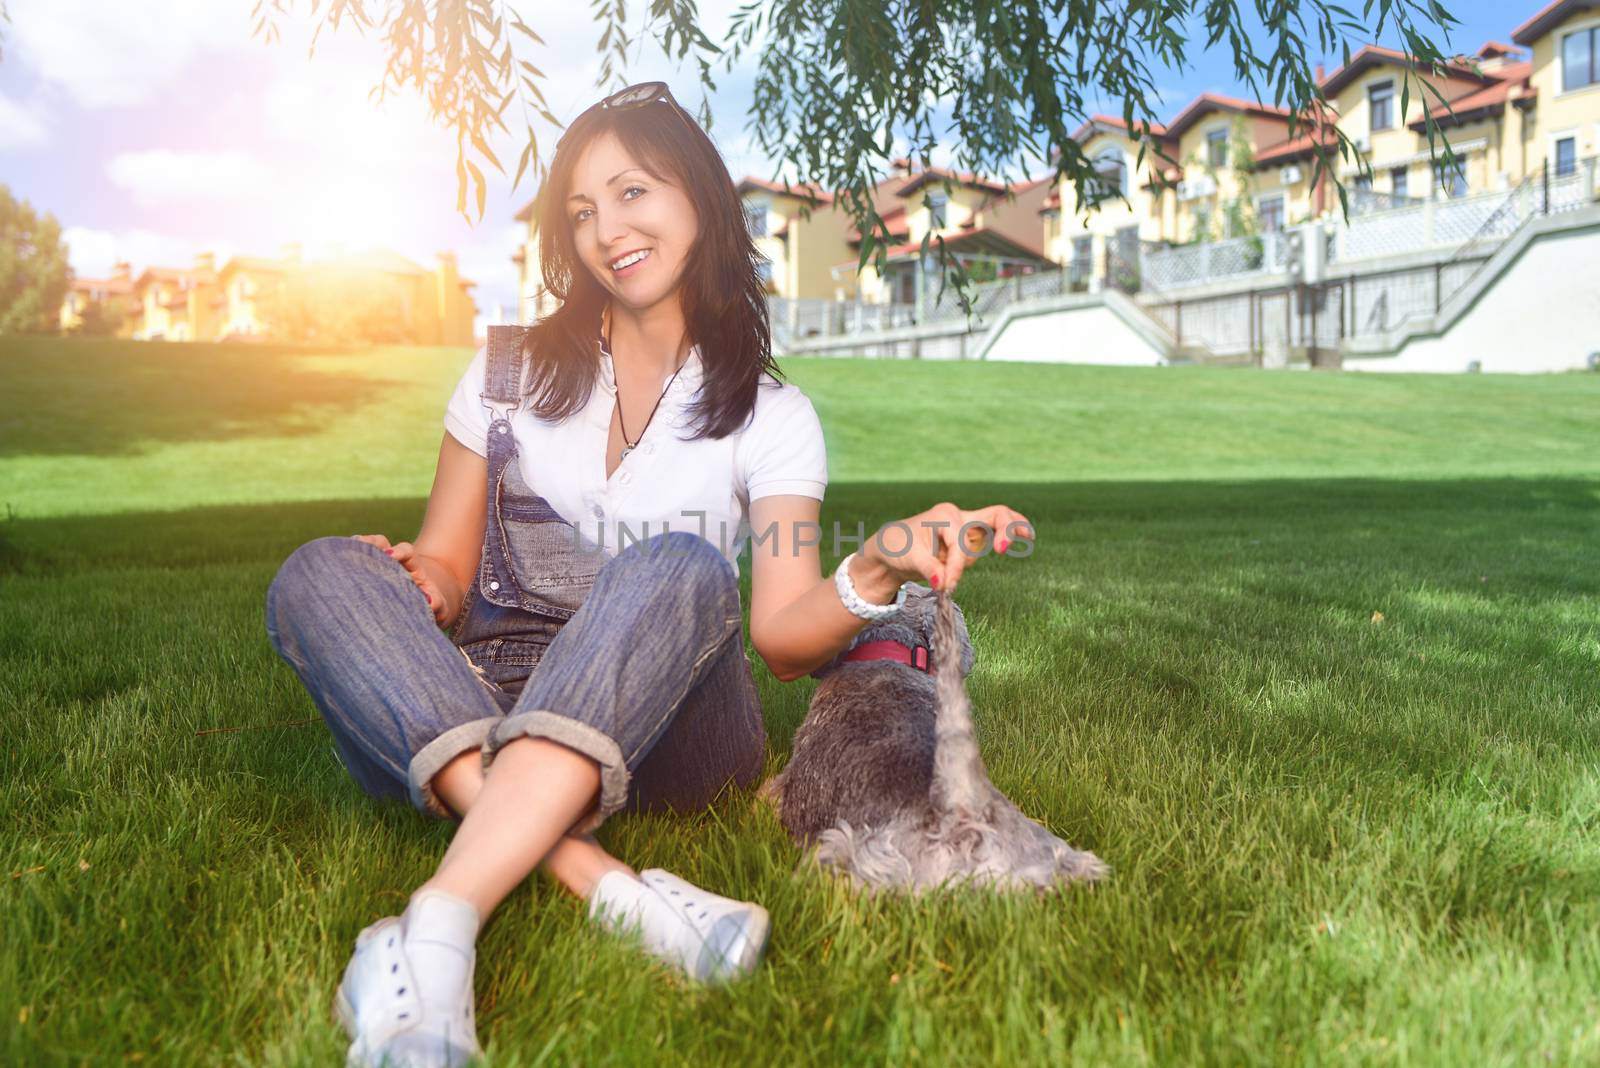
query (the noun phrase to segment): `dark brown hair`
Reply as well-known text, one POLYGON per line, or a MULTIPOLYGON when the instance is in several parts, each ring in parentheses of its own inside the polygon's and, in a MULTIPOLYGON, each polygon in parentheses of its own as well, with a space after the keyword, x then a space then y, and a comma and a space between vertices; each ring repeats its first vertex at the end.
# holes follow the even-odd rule
POLYGON ((579 258, 565 202, 575 163, 587 145, 608 132, 613 134, 648 174, 681 187, 695 206, 700 228, 683 268, 679 291, 690 343, 699 345, 703 371, 701 393, 689 414, 697 429, 692 438, 721 438, 744 427, 753 412, 761 373, 780 374, 771 354, 768 305, 757 267, 762 258, 755 248, 734 183, 715 145, 688 112, 672 101, 658 101, 642 107, 622 110, 596 109, 574 120, 557 152, 536 204, 541 270, 545 288, 560 302, 559 307, 530 328, 523 358, 530 361, 527 392, 534 414, 557 422, 583 409, 600 369, 598 337, 602 311, 610 295, 579 258), (665 113, 668 107, 677 109, 683 121, 665 113))

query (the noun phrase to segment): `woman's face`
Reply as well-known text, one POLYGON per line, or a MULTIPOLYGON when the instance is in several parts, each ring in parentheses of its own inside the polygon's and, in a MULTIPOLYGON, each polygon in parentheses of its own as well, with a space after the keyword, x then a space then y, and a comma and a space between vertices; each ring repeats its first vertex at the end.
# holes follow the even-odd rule
POLYGON ((579 257, 595 278, 622 304, 637 309, 647 308, 674 293, 699 228, 695 207, 683 189, 647 173, 612 134, 605 134, 590 144, 575 164, 565 207, 579 257), (618 272, 612 265, 642 251, 645 258, 618 272))

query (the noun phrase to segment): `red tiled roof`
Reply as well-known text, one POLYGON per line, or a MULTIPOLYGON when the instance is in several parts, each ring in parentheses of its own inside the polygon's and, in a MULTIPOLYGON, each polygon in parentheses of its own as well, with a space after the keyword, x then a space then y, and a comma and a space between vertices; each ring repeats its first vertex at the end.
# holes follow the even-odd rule
POLYGON ((1477 58, 1485 59, 1503 55, 1508 56, 1520 56, 1523 51, 1515 46, 1493 41, 1488 41, 1476 53, 1477 58))
POLYGON ((1299 158, 1312 155, 1318 143, 1332 149, 1337 143, 1336 135, 1330 131, 1303 134, 1263 149, 1254 155, 1254 169, 1285 164, 1299 158))
MULTIPOLYGON (((1160 176, 1170 185, 1176 185, 1183 177, 1182 169, 1177 167, 1169 167, 1160 172, 1160 176)), ((1155 188, 1156 184, 1155 179, 1157 175, 1153 172, 1151 178, 1144 183, 1142 187, 1148 189, 1155 188)))
POLYGON ((910 177, 904 185, 894 191, 897 196, 904 197, 909 196, 930 180, 947 179, 957 184, 995 193, 1004 191, 1004 185, 989 179, 982 178, 971 172, 957 172, 941 167, 929 167, 910 177))
MULTIPOLYGON (((1508 99, 1520 98, 1537 92, 1527 83, 1533 66, 1530 62, 1507 65, 1495 73, 1502 79, 1483 88, 1431 109, 1429 114, 1437 124, 1459 125, 1501 110, 1508 99)), ((1414 130, 1423 131, 1426 125, 1424 117, 1407 124, 1414 130)))
MULTIPOLYGON (((1130 136, 1132 135, 1123 119, 1118 116, 1097 113, 1092 115, 1072 134, 1073 140, 1083 143, 1099 131, 1095 127, 1106 127, 1121 131, 1130 136)), ((1167 127, 1159 122, 1150 122, 1148 131, 1153 138, 1166 139, 1167 127)), ((1060 152, 1059 147, 1054 154, 1058 156, 1060 152)))
POLYGON ((1289 114, 1287 109, 1209 92, 1204 92, 1194 99, 1165 128, 1164 137, 1175 140, 1187 128, 1206 114, 1219 110, 1233 111, 1267 118, 1286 119, 1289 114))
MULTIPOLYGON (((906 208, 902 205, 887 212, 879 212, 891 237, 904 237, 908 232, 908 222, 906 216, 906 208)), ((853 226, 846 235, 847 242, 853 244, 861 241, 861 232, 853 226)))
POLYGON ((265 273, 282 273, 288 270, 290 265, 281 260, 264 257, 243 255, 231 257, 219 273, 218 277, 225 276, 239 270, 246 270, 265 273))
POLYGON ((71 288, 75 291, 103 290, 111 294, 126 294, 132 291, 132 282, 127 279, 105 279, 73 278, 71 288))
MULTIPOLYGON (((946 249, 960 251, 960 245, 978 242, 980 249, 985 242, 999 242, 1012 247, 1019 253, 1042 259, 1037 250, 1028 248, 1002 232, 988 227, 973 227, 952 235, 946 235, 943 239, 946 249)), ((921 241, 900 243, 888 247, 885 254, 888 258, 893 258, 919 255, 921 251, 921 241)), ((835 267, 853 266, 858 262, 854 259, 831 265, 835 267)), ((936 240, 929 240, 929 255, 936 255, 936 240)))
MULTIPOLYGON (((1321 87, 1325 95, 1335 95, 1357 76, 1370 67, 1385 64, 1411 67, 1417 62, 1410 54, 1378 45, 1368 44, 1362 46, 1351 58, 1347 64, 1334 71, 1321 82, 1321 87)), ((1479 73, 1466 64, 1457 62, 1445 62, 1444 69, 1446 76, 1486 83, 1494 79, 1495 74, 1479 73)))
POLYGON ((1596 0, 1554 0, 1512 31, 1512 40, 1528 47, 1565 21, 1570 15, 1579 11, 1593 9, 1598 6, 1596 0))
POLYGON ((820 204, 831 204, 835 196, 815 183, 791 183, 788 189, 781 183, 746 175, 738 184, 736 191, 741 195, 749 189, 757 189, 778 195, 786 196, 801 200, 806 199, 805 191, 812 192, 820 204))

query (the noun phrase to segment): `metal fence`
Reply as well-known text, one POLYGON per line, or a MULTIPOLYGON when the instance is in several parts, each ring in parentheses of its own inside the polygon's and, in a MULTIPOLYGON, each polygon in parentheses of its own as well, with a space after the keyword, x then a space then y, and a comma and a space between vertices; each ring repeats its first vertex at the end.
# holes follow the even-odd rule
MULTIPOLYGON (((775 339, 785 344, 810 338, 870 334, 911 326, 964 321, 966 316, 954 285, 947 283, 942 294, 938 292, 938 278, 931 276, 925 280, 924 311, 919 315, 915 304, 899 302, 877 303, 769 297, 770 320, 775 339)), ((1049 267, 1036 271, 968 285, 975 329, 993 322, 1007 306, 1086 289, 1086 281, 1068 269, 1049 267)))

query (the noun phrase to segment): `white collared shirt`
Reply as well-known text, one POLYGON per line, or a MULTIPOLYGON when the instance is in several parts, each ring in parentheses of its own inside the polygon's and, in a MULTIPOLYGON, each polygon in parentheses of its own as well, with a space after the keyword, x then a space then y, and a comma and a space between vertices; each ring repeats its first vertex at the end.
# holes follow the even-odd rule
MULTIPOLYGON (((812 404, 799 388, 763 372, 752 419, 744 428, 721 439, 684 440, 693 430, 688 408, 702 383, 703 367, 697 344, 662 397, 654 416, 608 480, 605 474, 606 448, 617 390, 610 355, 601 354, 601 369, 585 407, 557 424, 534 416, 525 403, 511 417, 522 479, 558 512, 610 555, 627 545, 670 529, 700 534, 717 546, 737 573, 740 549, 749 537, 749 502, 773 494, 799 494, 823 500, 828 478, 824 434, 812 404)), ((487 349, 480 349, 464 372, 445 410, 444 425, 451 435, 478 454, 487 456, 486 436, 492 416, 482 400, 487 349)))

